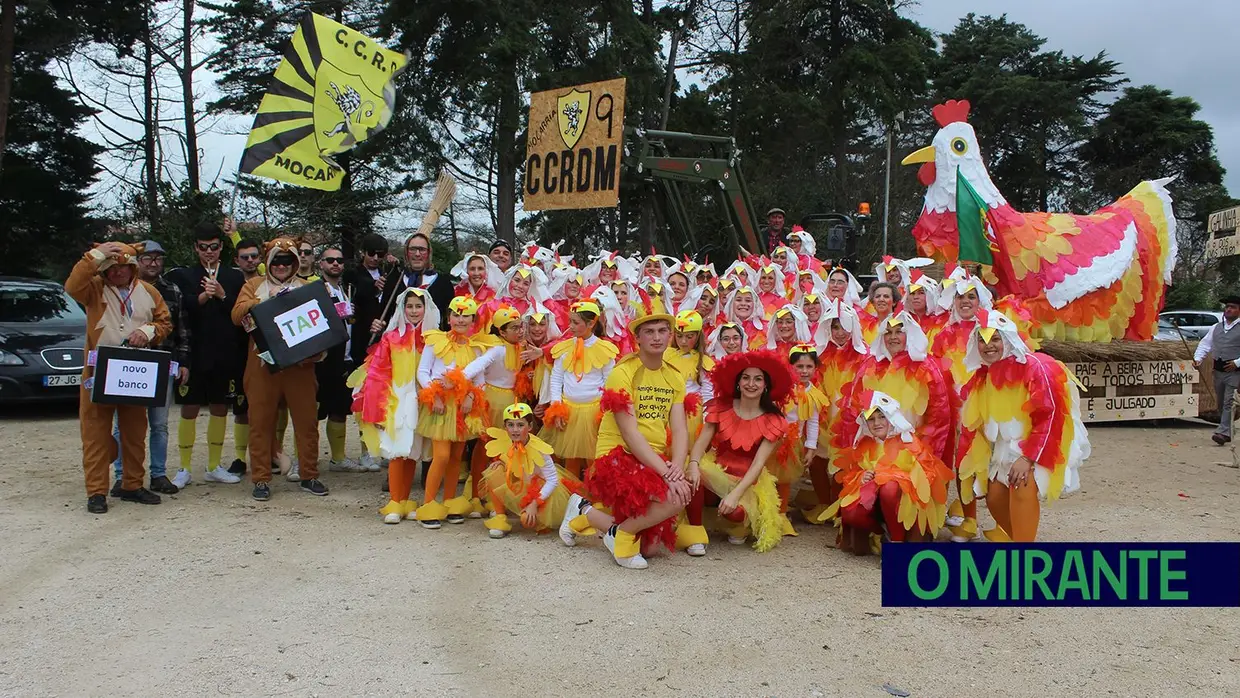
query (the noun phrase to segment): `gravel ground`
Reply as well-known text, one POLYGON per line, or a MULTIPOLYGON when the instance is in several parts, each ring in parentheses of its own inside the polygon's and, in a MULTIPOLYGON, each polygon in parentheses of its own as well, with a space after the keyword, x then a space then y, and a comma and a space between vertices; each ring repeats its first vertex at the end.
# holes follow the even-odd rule
MULTIPOLYGON (((384 695, 605 695, 852 696, 1240 695, 1240 612, 1231 609, 895 609, 880 605, 880 562, 829 550, 827 530, 801 524, 801 534, 765 556, 718 541, 703 559, 658 557, 644 573, 621 570, 595 540, 567 550, 554 537, 519 534, 491 541, 478 520, 429 532, 411 523, 383 526, 377 514, 383 474, 326 474, 332 496, 314 499, 278 477, 270 503, 252 502, 247 485, 195 484, 154 508, 114 501, 104 517, 86 514, 75 410, 40 408, 0 412, 0 443, 10 444, 0 467, 0 695, 303 696, 384 695)), ((1094 427, 1094 456, 1081 471, 1084 490, 1043 511, 1042 539, 1049 541, 1234 541, 1240 528, 1240 470, 1220 466, 1231 454, 1210 444, 1204 424, 1172 423, 1094 427)), ((195 450, 195 476, 201 479, 206 449, 195 450)))

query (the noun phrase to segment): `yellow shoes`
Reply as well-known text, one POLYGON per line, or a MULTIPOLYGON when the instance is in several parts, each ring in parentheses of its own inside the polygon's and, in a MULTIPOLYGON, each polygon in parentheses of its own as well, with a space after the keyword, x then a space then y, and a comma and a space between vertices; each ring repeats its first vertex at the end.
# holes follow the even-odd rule
POLYGON ((502 538, 513 529, 508 518, 505 514, 497 514, 483 522, 484 526, 488 529, 490 537, 494 539, 502 538))
POLYGON ((381 508, 379 512, 383 517, 384 524, 398 524, 405 516, 405 510, 403 504, 394 500, 390 500, 388 504, 381 508))

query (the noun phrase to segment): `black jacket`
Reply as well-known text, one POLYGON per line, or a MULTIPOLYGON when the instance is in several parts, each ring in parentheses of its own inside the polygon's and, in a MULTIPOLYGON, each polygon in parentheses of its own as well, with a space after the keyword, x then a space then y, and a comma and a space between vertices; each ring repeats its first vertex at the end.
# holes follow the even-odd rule
POLYGON ((240 370, 240 366, 234 365, 241 354, 237 349, 238 345, 244 342, 244 335, 232 321, 231 312, 241 289, 245 282, 242 272, 232 267, 220 266, 216 274, 216 280, 223 286, 225 295, 224 299, 210 298, 203 305, 198 302, 202 280, 208 275, 205 268, 198 264, 191 267, 175 269, 166 274, 167 279, 178 286, 183 296, 183 302, 188 316, 193 370, 200 371, 215 369, 226 372, 240 370))

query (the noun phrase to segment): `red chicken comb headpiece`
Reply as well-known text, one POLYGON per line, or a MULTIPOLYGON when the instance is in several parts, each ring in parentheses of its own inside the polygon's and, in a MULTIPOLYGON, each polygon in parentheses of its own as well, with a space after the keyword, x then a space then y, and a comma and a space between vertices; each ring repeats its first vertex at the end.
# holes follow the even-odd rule
POLYGON ((945 103, 937 105, 932 109, 932 115, 941 128, 953 123, 958 122, 967 122, 967 118, 970 110, 970 104, 968 100, 947 100, 945 103))

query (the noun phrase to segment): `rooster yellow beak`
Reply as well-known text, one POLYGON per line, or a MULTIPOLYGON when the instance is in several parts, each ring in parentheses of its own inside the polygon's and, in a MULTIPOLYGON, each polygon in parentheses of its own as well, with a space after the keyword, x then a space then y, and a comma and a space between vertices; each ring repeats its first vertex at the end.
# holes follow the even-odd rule
POLYGON ((929 145, 911 153, 901 161, 901 165, 908 165, 918 163, 933 162, 935 159, 935 149, 933 145, 929 145))

